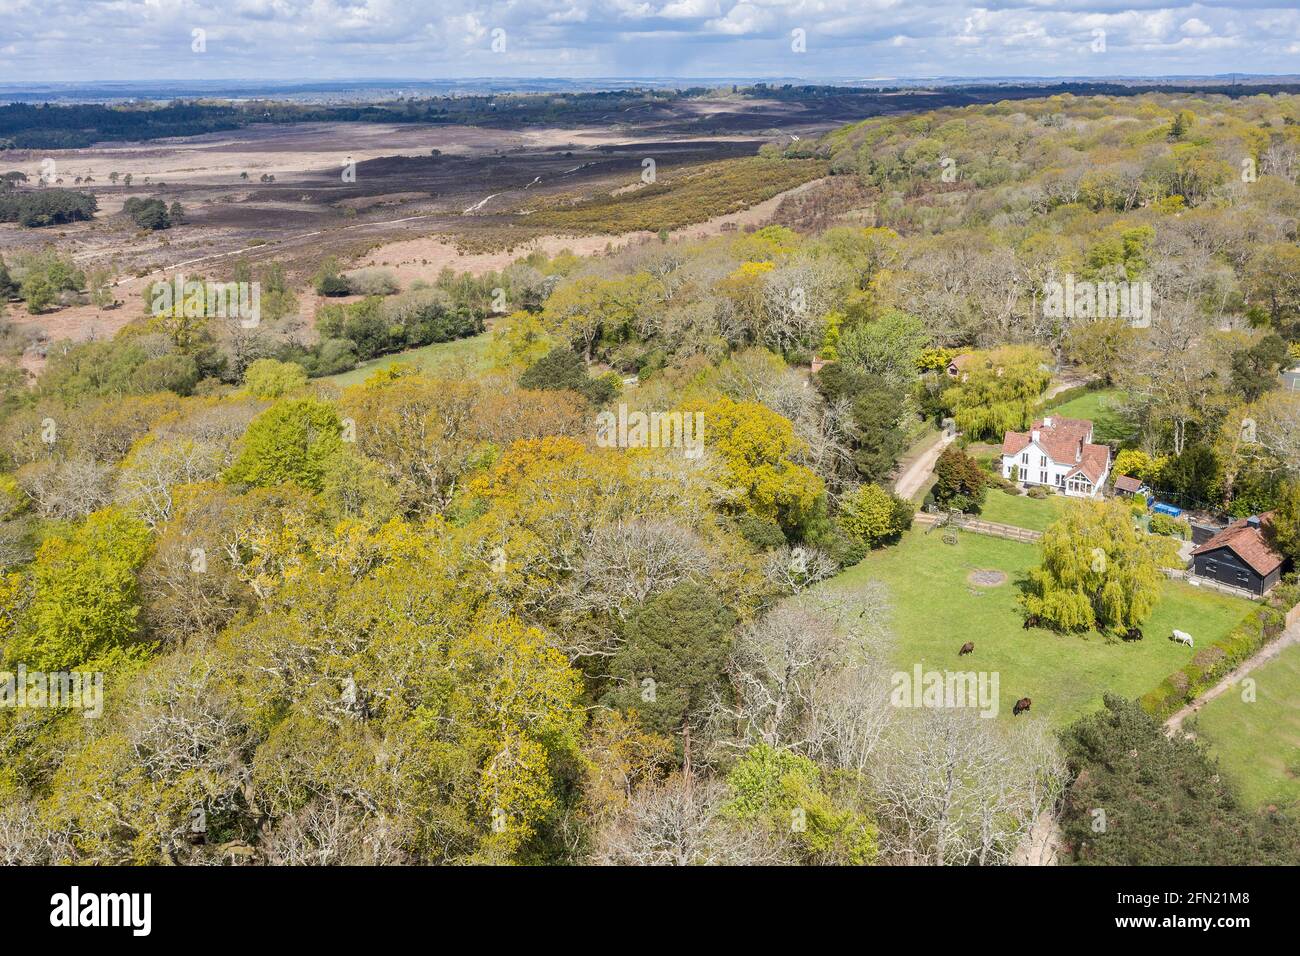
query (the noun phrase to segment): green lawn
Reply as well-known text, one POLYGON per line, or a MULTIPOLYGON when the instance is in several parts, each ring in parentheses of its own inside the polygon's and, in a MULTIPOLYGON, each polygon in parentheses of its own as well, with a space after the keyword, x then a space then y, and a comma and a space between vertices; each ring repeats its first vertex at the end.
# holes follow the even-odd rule
POLYGON ((1038 500, 1025 495, 1011 496, 996 488, 992 488, 987 492, 984 504, 978 517, 984 520, 1041 531, 1061 516, 1071 499, 1061 495, 1052 495, 1038 500))
POLYGON ((1269 804, 1292 805, 1300 800, 1300 646, 1292 645, 1275 659, 1251 672, 1249 677, 1255 681, 1256 701, 1242 701, 1240 688, 1233 688, 1204 706, 1195 719, 1194 730, 1219 759, 1222 770, 1237 787, 1245 803, 1251 806, 1269 804))
POLYGON ((481 371, 488 366, 487 349, 491 341, 491 332, 485 332, 476 336, 444 343, 437 343, 404 352, 387 355, 359 365, 350 371, 321 379, 342 386, 346 386, 362 382, 378 369, 400 362, 415 364, 428 373, 463 361, 471 371, 481 371))
POLYGON ((1086 392, 1080 396, 1050 409, 1050 413, 1061 417, 1092 420, 1094 424, 1094 442, 1125 441, 1133 434, 1134 426, 1113 407, 1113 401, 1122 398, 1122 393, 1114 388, 1086 392))
POLYGON ((919 528, 906 534, 900 544, 871 553, 864 561, 833 579, 827 586, 851 588, 872 579, 882 581, 891 592, 896 666, 909 672, 918 661, 924 670, 973 670, 999 673, 1000 718, 1010 720, 1013 702, 1024 695, 1034 699, 1034 711, 1061 725, 1100 706, 1103 691, 1110 690, 1135 699, 1189 660, 1192 652, 1166 639, 1174 626, 1192 633, 1199 647, 1229 632, 1251 608, 1250 602, 1192 588, 1180 582, 1164 582, 1164 597, 1145 628, 1146 639, 1131 643, 1111 643, 1099 635, 1059 635, 1042 629, 1025 630, 1016 602, 1019 584, 1038 559, 1038 547, 971 533, 959 533, 957 545, 944 544, 939 530, 927 535, 919 528), (967 575, 980 568, 1007 572, 1006 584, 984 589, 967 583, 967 575), (958 658, 958 649, 969 639, 976 644, 974 655, 958 658))

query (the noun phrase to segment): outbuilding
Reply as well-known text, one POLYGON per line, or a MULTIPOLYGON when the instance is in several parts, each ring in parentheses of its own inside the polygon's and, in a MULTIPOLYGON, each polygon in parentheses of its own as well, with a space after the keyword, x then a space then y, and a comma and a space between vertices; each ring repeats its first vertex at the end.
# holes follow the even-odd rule
POLYGON ((1267 594, 1280 580, 1285 562, 1284 556, 1275 550, 1268 541, 1267 530, 1273 515, 1268 513, 1234 521, 1203 544, 1193 549, 1193 569, 1196 576, 1247 591, 1257 596, 1267 594))
POLYGON ((1139 479, 1131 476, 1121 475, 1114 478, 1114 491, 1117 495, 1126 496, 1132 496, 1140 494, 1146 495, 1149 490, 1147 486, 1139 479))

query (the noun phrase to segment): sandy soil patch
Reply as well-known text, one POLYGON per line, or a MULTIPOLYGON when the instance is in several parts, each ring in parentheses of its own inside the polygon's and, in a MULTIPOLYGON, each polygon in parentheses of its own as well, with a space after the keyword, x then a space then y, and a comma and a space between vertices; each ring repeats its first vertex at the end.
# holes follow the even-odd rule
POLYGON ((971 572, 967 577, 968 583, 982 587, 996 587, 1005 584, 1008 578, 1007 574, 1003 571, 990 569, 978 569, 971 572))
POLYGON ((316 123, 287 126, 247 127, 238 131, 145 142, 116 142, 69 150, 28 151, 25 159, 9 165, 35 179, 40 173, 43 159, 54 159, 56 172, 65 187, 75 188, 74 177, 91 175, 97 187, 108 185, 110 172, 131 173, 137 187, 149 176, 152 183, 239 183, 240 172, 247 172, 254 185, 262 174, 273 174, 280 180, 301 175, 304 170, 341 170, 349 158, 357 163, 390 156, 426 156, 435 148, 447 153, 477 153, 523 145, 526 139, 519 134, 470 127, 353 123, 316 123))
MULTIPOLYGON (((656 235, 646 230, 620 234, 580 236, 550 235, 537 238, 510 249, 483 253, 465 253, 442 236, 434 235, 385 243, 373 249, 357 263, 357 267, 380 267, 390 270, 404 287, 415 280, 433 281, 444 268, 477 275, 490 271, 500 271, 518 259, 539 250, 551 257, 566 250, 581 256, 597 255, 640 242, 657 241, 656 235)), ((783 198, 805 191, 819 180, 801 185, 742 211, 722 215, 669 233, 669 241, 688 241, 706 238, 767 223, 783 198)))

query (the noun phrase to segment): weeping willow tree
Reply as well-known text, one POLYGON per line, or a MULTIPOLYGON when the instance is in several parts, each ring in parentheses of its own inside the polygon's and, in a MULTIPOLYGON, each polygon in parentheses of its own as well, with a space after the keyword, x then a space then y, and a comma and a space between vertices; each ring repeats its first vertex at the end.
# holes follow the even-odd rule
POLYGON ((944 393, 944 398, 953 415, 957 428, 971 439, 1001 439, 1007 430, 1025 431, 1031 424, 1040 399, 1050 383, 1051 374, 1043 367, 1047 357, 1040 349, 1022 346, 1010 346, 976 354, 963 372, 960 382, 944 393))
POLYGON ((1120 502, 1078 502, 1069 507, 1063 517, 1046 529, 1042 542, 1042 564, 1030 572, 1028 589, 1020 600, 1031 617, 1056 630, 1077 632, 1091 630, 1121 634, 1139 626, 1149 617, 1158 599, 1162 580, 1160 546, 1134 527, 1130 511, 1120 502))

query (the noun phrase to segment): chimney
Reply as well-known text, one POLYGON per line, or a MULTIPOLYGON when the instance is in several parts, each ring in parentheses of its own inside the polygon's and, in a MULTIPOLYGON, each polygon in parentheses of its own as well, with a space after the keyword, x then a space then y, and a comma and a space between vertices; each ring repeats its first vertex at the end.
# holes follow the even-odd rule
POLYGON ((1034 429, 1031 433, 1031 438, 1033 442, 1037 443, 1040 438, 1040 433, 1038 429, 1034 429))
POLYGON ((1248 527, 1255 529, 1259 529, 1261 526, 1261 518, 1257 515, 1252 515, 1248 517, 1246 522, 1248 527))
POLYGON ((1042 423, 1044 427, 1049 428, 1049 429, 1053 427, 1053 420, 1050 416, 1044 418, 1042 423))

